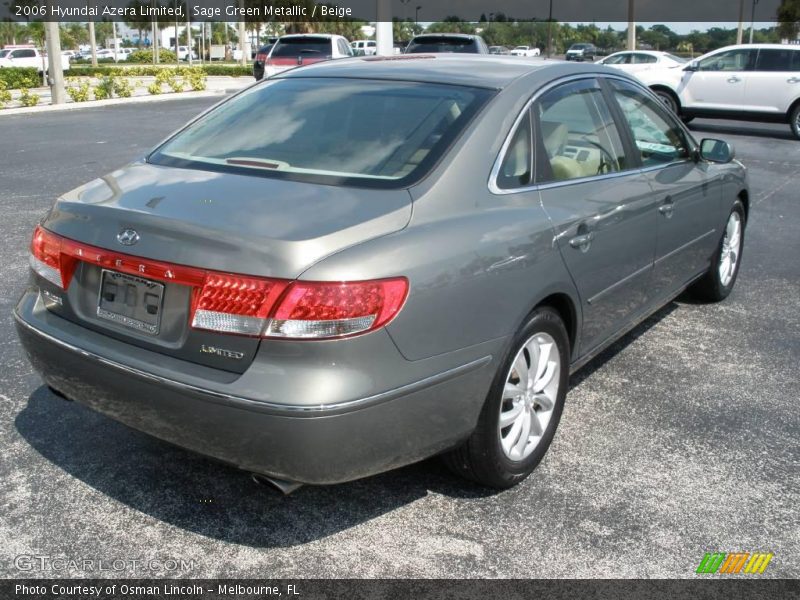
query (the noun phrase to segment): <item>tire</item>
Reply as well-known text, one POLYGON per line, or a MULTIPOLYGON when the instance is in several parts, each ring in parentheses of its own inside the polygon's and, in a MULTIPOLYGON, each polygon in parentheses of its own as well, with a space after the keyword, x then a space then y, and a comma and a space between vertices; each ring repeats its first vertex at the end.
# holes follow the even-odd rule
POLYGON ((677 99, 672 92, 664 89, 654 89, 652 90, 659 99, 669 110, 675 114, 679 114, 679 105, 677 99))
POLYGON ((790 117, 790 124, 792 132, 796 139, 800 139, 800 103, 799 101, 792 111, 790 117))
POLYGON ((713 258, 711 266, 705 275, 693 286, 691 291, 699 299, 711 302, 717 302, 725 299, 730 293, 735 285, 741 263, 741 258, 744 240, 745 224, 745 212, 742 202, 737 199, 734 203, 729 215, 718 246, 713 258), (729 238, 732 233, 732 223, 738 222, 738 237, 735 248, 730 245, 729 238), (730 268, 725 268, 726 263, 730 268))
POLYGON ((443 456, 448 467, 457 474, 485 486, 500 489, 513 487, 528 477, 545 455, 554 435, 562 413, 567 389, 569 369, 569 340, 565 326, 557 312, 549 307, 540 307, 532 312, 525 324, 515 336, 508 353, 497 371, 474 432, 461 446, 443 456), (518 372, 523 372, 534 361, 540 366, 531 372, 531 385, 525 385, 525 380, 518 372), (547 358, 540 362, 535 360, 534 353, 538 348, 540 358, 548 351, 547 358), (501 428, 501 410, 508 425, 501 428), (525 442, 521 442, 526 428, 528 432, 525 442), (540 378, 535 371, 542 371, 540 378), (539 435, 535 434, 538 424, 539 435), (526 365, 519 369, 518 364, 526 365))

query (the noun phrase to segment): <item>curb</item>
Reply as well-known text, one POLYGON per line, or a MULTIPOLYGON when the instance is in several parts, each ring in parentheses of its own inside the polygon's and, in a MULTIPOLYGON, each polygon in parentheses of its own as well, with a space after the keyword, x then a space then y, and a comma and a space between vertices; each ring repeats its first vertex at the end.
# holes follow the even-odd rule
POLYGON ((5 109, 0 109, 0 119, 4 116, 73 110, 87 109, 125 104, 158 102, 185 99, 211 97, 224 95, 233 91, 226 89, 221 90, 210 90, 194 92, 168 93, 127 98, 120 98, 82 102, 73 102, 57 105, 47 105, 28 107, 21 107, 5 109))

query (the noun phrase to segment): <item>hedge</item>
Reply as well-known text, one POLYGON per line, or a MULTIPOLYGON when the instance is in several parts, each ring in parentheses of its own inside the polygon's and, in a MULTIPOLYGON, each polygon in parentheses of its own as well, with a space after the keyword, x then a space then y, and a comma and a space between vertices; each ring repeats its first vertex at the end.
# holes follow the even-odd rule
POLYGON ((8 89, 35 88, 41 86, 42 80, 36 68, 28 67, 11 67, 7 68, 0 68, 0 81, 3 81, 8 89))
POLYGON ((168 65, 162 65, 112 66, 102 66, 94 67, 73 65, 69 71, 65 71, 65 76, 79 76, 98 77, 111 75, 118 76, 155 76, 164 69, 169 69, 176 71, 178 75, 184 75, 192 71, 200 71, 209 76, 252 76, 252 68, 239 65, 233 66, 211 65, 182 66, 168 65))

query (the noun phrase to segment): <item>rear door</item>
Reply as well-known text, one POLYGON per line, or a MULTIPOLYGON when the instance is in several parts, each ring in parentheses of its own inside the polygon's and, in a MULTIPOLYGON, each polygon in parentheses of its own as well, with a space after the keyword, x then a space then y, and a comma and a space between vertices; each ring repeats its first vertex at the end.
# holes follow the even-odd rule
POLYGON ((579 292, 584 322, 578 352, 583 355, 604 342, 643 310, 646 299, 646 285, 651 272, 654 252, 657 208, 647 179, 639 173, 636 161, 631 159, 597 80, 589 78, 564 84, 545 93, 533 106, 534 127, 536 134, 536 181, 540 186, 540 199, 554 226, 556 243, 579 292))
POLYGON ((685 71, 678 89, 682 106, 698 109, 723 110, 741 110, 746 108, 745 93, 748 78, 751 74, 756 56, 757 50, 740 48, 719 52, 698 61, 697 71, 685 71))
POLYGON ((762 112, 785 113, 791 105, 800 95, 800 48, 794 48, 787 46, 783 48, 763 48, 758 51, 754 71, 749 73, 746 88, 746 104, 753 110, 762 112))
POLYGON ((708 267, 718 236, 713 233, 720 200, 719 189, 709 181, 704 164, 694 160, 694 142, 686 134, 675 118, 658 101, 634 84, 618 80, 609 80, 613 95, 627 124, 643 167, 642 171, 652 189, 658 208, 654 213, 657 217, 655 260, 649 294, 651 301, 657 301, 669 295, 708 267))

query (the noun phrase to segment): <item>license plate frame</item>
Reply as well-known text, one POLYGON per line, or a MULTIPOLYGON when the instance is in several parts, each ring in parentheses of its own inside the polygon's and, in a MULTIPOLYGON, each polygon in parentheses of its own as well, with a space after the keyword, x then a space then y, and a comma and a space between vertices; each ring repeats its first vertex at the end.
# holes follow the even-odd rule
POLYGON ((97 317, 149 336, 157 336, 160 330, 165 284, 141 277, 103 268, 101 272, 97 303, 97 317), (116 297, 119 292, 122 302, 116 297), (150 312, 154 306, 155 313, 150 312))

